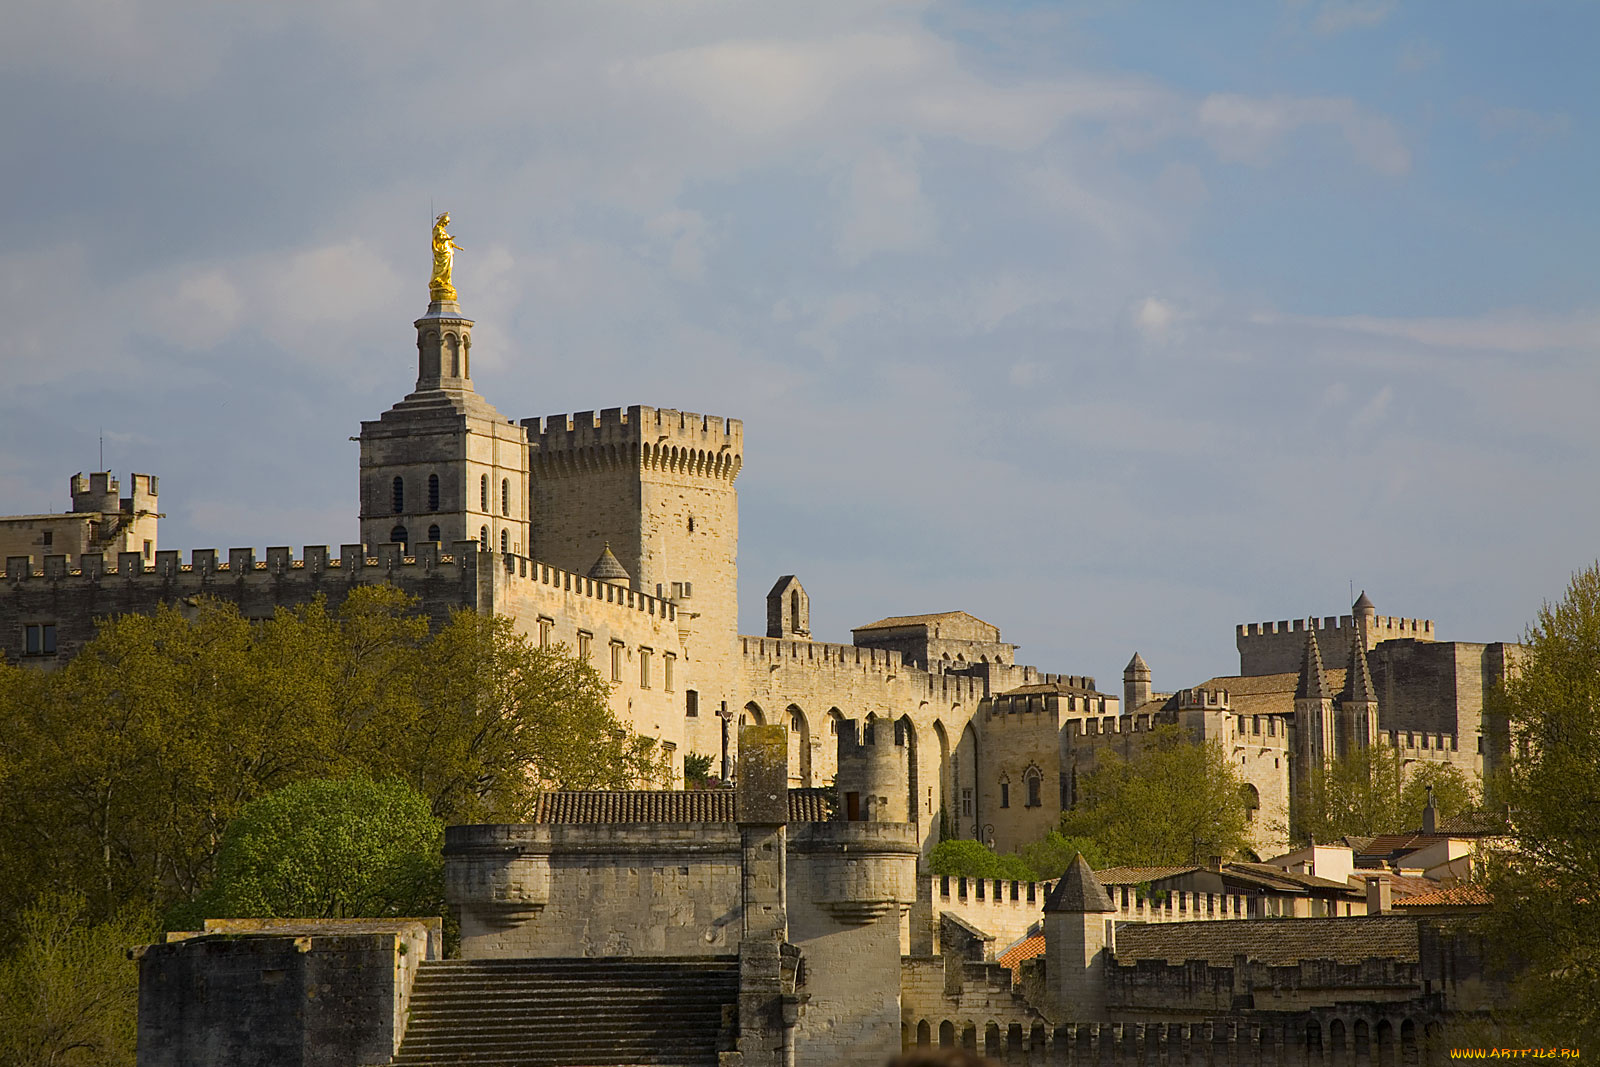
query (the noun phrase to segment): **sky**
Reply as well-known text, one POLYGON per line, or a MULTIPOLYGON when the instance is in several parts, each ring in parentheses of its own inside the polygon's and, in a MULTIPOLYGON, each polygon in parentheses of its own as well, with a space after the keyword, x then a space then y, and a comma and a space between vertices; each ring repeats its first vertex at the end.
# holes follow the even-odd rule
POLYGON ((1237 670, 1235 623, 1348 613, 1352 592, 1367 590, 1381 613, 1434 619, 1441 639, 1511 640, 1600 553, 1600 294, 1599 4, 1302 0, 1250 3, 669 2, 184 4, 141 0, 56 0, 13 7, 0 42, 1 283, 12 307, 0 336, 0 513, 66 510, 68 476, 105 465, 161 476, 163 548, 336 544, 356 538, 356 432, 413 387, 415 318, 426 309, 431 213, 450 210, 478 389, 510 418, 643 403, 744 419, 739 566, 743 632, 763 631, 763 596, 778 574, 798 574, 811 596, 814 637, 848 642, 850 628, 887 615, 964 609, 998 625, 1027 664, 1095 677, 1111 692, 1135 649, 1167 691, 1237 670))

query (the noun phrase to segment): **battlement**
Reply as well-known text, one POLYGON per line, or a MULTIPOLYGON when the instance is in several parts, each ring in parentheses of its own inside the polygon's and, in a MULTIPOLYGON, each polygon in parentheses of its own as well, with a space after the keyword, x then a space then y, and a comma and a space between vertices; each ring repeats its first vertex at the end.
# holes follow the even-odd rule
POLYGON ((1176 712, 1161 711, 1153 713, 1143 713, 1074 719, 1062 725, 1070 740, 1152 732, 1162 726, 1176 724, 1176 712))
POLYGON ((153 511, 157 500, 159 479, 154 475, 135 473, 130 475, 131 495, 126 498, 120 496, 121 482, 108 471, 87 474, 77 473, 68 480, 73 513, 137 514, 141 511, 153 511))
MULTIPOLYGON (((1236 625, 1236 647, 1240 657, 1240 675, 1256 676, 1297 672, 1303 657, 1307 632, 1314 632, 1325 663, 1340 667, 1346 662, 1352 645, 1361 640, 1361 627, 1355 615, 1345 615, 1236 625)), ((1432 642, 1436 639, 1433 620, 1376 615, 1369 617, 1365 639, 1368 649, 1384 641, 1407 639, 1432 642)))
POLYGON ((1454 734, 1408 731, 1388 731, 1389 744, 1403 757, 1422 758, 1441 758, 1441 754, 1458 752, 1458 736, 1454 734))
MULTIPOLYGON (((180 551, 158 551, 150 568, 138 552, 119 552, 115 567, 108 567, 102 554, 83 554, 77 568, 68 568, 66 555, 46 555, 37 569, 31 556, 7 556, 4 577, 12 588, 35 581, 95 584, 107 579, 159 587, 164 586, 197 587, 229 581, 265 583, 299 580, 315 581, 323 575, 348 582, 391 579, 403 584, 408 577, 454 571, 467 575, 475 574, 483 554, 476 539, 455 542, 453 552, 443 552, 439 543, 418 543, 408 556, 400 544, 381 544, 372 555, 364 544, 345 544, 337 557, 330 556, 328 546, 305 546, 297 560, 289 547, 268 547, 264 559, 257 559, 254 548, 230 548, 224 559, 216 549, 192 549, 187 565, 180 551)), ((526 580, 671 621, 676 619, 676 607, 672 602, 543 564, 528 557, 495 553, 508 577, 526 580)))
POLYGON ((986 702, 985 720, 1003 720, 1009 716, 1078 714, 1076 715, 1105 715, 1107 710, 1107 697, 1097 694, 1014 693, 997 695, 986 702))
POLYGON ((762 662, 778 666, 802 666, 815 669, 847 670, 892 675, 904 669, 901 652, 802 640, 740 636, 741 653, 747 662, 762 662))
POLYGON ((1176 695, 1177 707, 1182 710, 1199 709, 1230 710, 1230 696, 1228 690, 1197 688, 1180 690, 1176 695))
POLYGON ((742 465, 743 431, 741 420, 675 410, 636 406, 576 412, 523 420, 529 439, 534 472, 540 476, 556 477, 598 467, 627 465, 734 481, 742 465))

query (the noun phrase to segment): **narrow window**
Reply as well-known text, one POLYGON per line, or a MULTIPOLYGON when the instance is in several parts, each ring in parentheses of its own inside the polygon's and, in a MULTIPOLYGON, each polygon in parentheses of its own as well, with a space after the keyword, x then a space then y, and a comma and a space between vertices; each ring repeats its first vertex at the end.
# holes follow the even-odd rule
POLYGON ((56 636, 56 625, 51 623, 41 625, 41 633, 42 652, 47 655, 55 653, 57 649, 56 636))
POLYGON ((648 649, 641 649, 639 655, 640 677, 640 687, 646 689, 651 688, 651 666, 652 652, 648 649))
POLYGON ((540 618, 538 621, 539 633, 539 646, 542 648, 550 647, 553 624, 553 620, 546 618, 540 618))
POLYGON ((663 687, 665 691, 669 692, 673 691, 674 685, 674 675, 675 655, 668 653, 663 656, 663 687))
POLYGON ((502 530, 500 537, 500 549, 503 554, 509 552, 509 535, 508 531, 502 530))
POLYGON ((1027 796, 1027 807, 1036 808, 1042 806, 1041 793, 1041 776, 1037 771, 1029 774, 1026 780, 1027 796))
POLYGON ((440 506, 440 488, 438 474, 430 474, 428 481, 428 511, 438 511, 440 506))
POLYGON ((480 484, 480 510, 487 513, 489 509, 489 479, 487 473, 481 477, 480 484))
POLYGON ((437 542, 441 541, 441 534, 440 527, 435 524, 429 526, 427 535, 430 542, 437 542))
POLYGON ((689 533, 693 533, 695 529, 695 521, 692 515, 687 518, 687 529, 689 533))
POLYGON ((146 560, 151 559, 153 554, 153 542, 148 539, 143 540, 143 555, 146 560))
POLYGON ((579 631, 577 636, 578 644, 578 654, 580 659, 585 662, 589 662, 592 658, 592 634, 583 631, 579 631))
POLYGON ((614 642, 610 645, 611 659, 611 680, 618 682, 622 681, 622 670, 624 646, 620 643, 614 642))
POLYGON ((501 489, 501 510, 503 516, 509 516, 510 499, 509 496, 509 479, 503 479, 501 489))
POLYGON ((392 483, 392 511, 396 514, 404 513, 404 483, 402 477, 396 476, 392 483))
POLYGON ((47 530, 43 534, 43 538, 42 542, 44 546, 48 547, 53 545, 53 531, 47 530))
POLYGON ((32 624, 24 626, 24 655, 41 655, 41 626, 37 624, 32 624))
POLYGON ((1000 785, 1000 807, 1003 809, 1009 808, 1009 783, 1002 782, 1000 785))
POLYGON ((408 532, 405 526, 401 525, 397 525, 390 530, 390 541, 401 545, 403 551, 408 543, 408 532))
POLYGON ((800 598, 798 590, 791 590, 791 630, 798 633, 801 629, 800 612, 800 598))
POLYGON ((686 691, 686 717, 698 717, 699 713, 699 695, 697 691, 692 689, 686 691))
POLYGON ((487 526, 480 527, 480 543, 482 552, 488 552, 490 548, 489 539, 489 530, 487 526))
POLYGON ((972 791, 969 787, 962 790, 962 816, 972 816, 972 791))

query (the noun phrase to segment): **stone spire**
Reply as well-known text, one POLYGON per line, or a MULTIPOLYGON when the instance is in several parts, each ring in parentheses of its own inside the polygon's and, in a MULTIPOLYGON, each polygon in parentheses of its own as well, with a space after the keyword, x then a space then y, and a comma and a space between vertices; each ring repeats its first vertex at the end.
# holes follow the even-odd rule
POLYGON ((1095 913, 1112 912, 1116 910, 1109 895, 1080 853, 1048 894, 1043 905, 1043 912, 1072 913, 1095 913))
POLYGON ((1131 714, 1152 699, 1151 674, 1149 666, 1140 654, 1136 651, 1123 672, 1124 691, 1122 713, 1131 714))
POLYGON ((1363 644, 1359 641, 1351 641, 1344 691, 1341 695, 1341 700, 1347 703, 1376 703, 1375 690, 1363 644))
POLYGON ((1305 650, 1295 695, 1295 699, 1331 700, 1332 696, 1323 676, 1323 662, 1316 638, 1314 626, 1308 622, 1305 650))

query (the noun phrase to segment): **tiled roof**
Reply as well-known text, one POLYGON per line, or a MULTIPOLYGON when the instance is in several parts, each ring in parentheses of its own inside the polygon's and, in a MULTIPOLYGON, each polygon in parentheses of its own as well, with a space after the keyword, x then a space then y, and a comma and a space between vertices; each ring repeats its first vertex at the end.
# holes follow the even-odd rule
POLYGON ((1406 855, 1446 840, 1446 835, 1427 835, 1412 832, 1408 833, 1377 835, 1355 854, 1356 863, 1358 867, 1401 860, 1406 855))
POLYGON ((1300 891, 1335 891, 1341 893, 1355 893, 1348 883, 1289 871, 1266 863, 1231 862, 1223 865, 1222 877, 1270 888, 1293 892, 1300 891))
POLYGON ((1394 908, 1484 908, 1492 906, 1492 897, 1483 887, 1475 885, 1456 885, 1410 896, 1394 902, 1394 908))
POLYGON ((1043 682, 1020 686, 1000 692, 997 696, 1008 696, 1050 694, 1103 695, 1110 694, 1100 694, 1097 690, 1071 685, 1065 682, 1043 682))
POLYGON ((1465 812, 1437 822, 1436 831, 1441 835, 1460 837, 1473 836, 1497 836, 1509 833, 1509 813, 1502 811, 1475 811, 1465 812))
MULTIPOLYGON (((1226 690, 1229 694, 1230 710, 1235 714, 1293 714, 1295 693, 1299 680, 1299 671, 1279 674, 1247 676, 1218 676, 1200 683, 1197 688, 1226 690)), ((1346 681, 1346 670, 1341 667, 1324 669, 1321 673, 1325 687, 1332 693, 1343 692, 1346 681)))
POLYGON ((1024 938, 997 955, 997 962, 1013 971, 1014 975, 1019 973, 1022 964, 1027 960, 1045 955, 1045 939, 1041 934, 1024 938))
POLYGON ((1162 960, 1175 965, 1194 958, 1222 966, 1232 965, 1237 954, 1269 966, 1292 966, 1302 960, 1329 959, 1349 965, 1374 956, 1410 963, 1419 959, 1417 919, 1404 916, 1363 916, 1359 917, 1260 919, 1174 923, 1129 923, 1116 927, 1116 957, 1124 966, 1138 960, 1162 960))
POLYGON ((1118 885, 1135 885, 1193 872, 1200 870, 1199 866, 1173 866, 1169 867, 1116 867, 1096 872, 1096 877, 1103 886, 1118 885))
MULTIPOLYGON (((931 623, 954 617, 962 617, 971 618, 979 622, 984 622, 964 611, 950 611, 945 612, 917 615, 889 617, 861 626, 853 628, 854 631, 860 631, 878 629, 887 629, 931 623)), ((992 623, 983 625, 992 627, 992 623)))
MULTIPOLYGON (((736 793, 730 789, 675 791, 550 791, 541 795, 534 822, 548 824, 729 823, 737 821, 736 793)), ((821 788, 789 789, 789 821, 797 823, 827 821, 826 795, 831 791, 821 788)))

